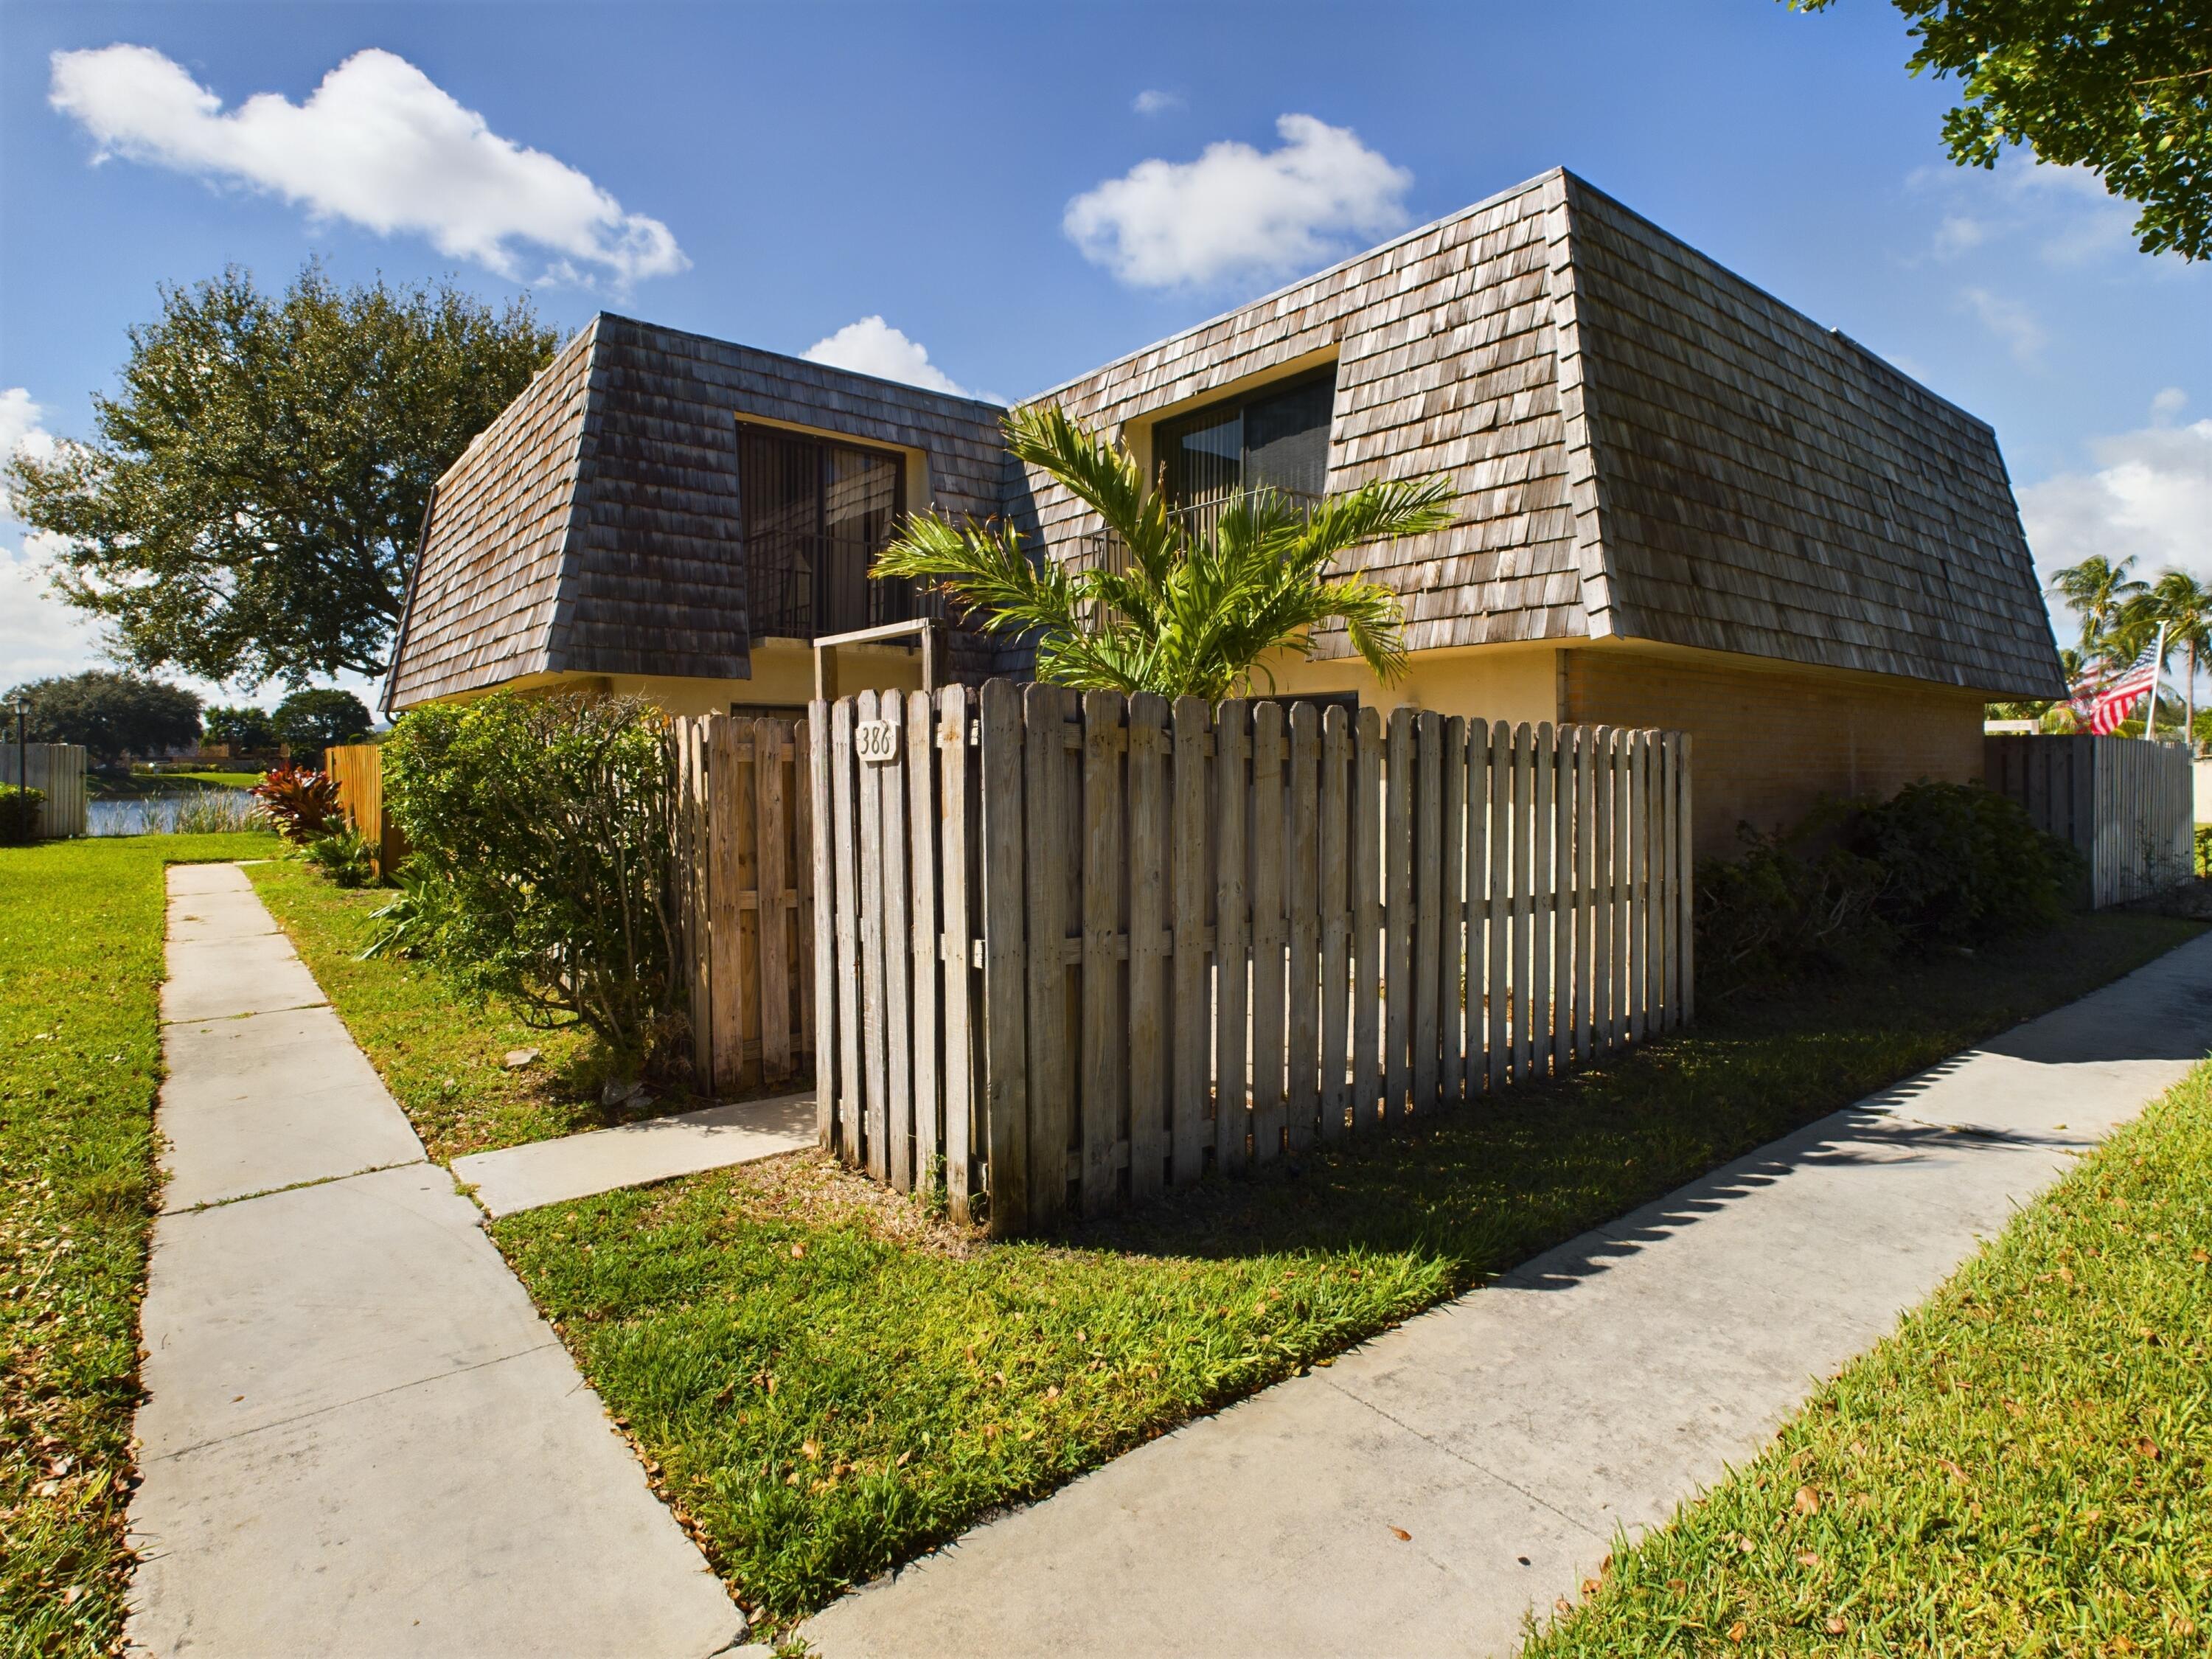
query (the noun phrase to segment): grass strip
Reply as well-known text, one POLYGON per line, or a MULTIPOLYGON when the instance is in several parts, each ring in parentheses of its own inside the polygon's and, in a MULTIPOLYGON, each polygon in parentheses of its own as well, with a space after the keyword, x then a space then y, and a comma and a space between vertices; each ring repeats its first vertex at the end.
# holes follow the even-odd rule
POLYGON ((2203 1655, 2212 1644, 2212 1068, 2204 1065, 2027 1209, 1896 1332, 1825 1386, 1765 1453, 1615 1560, 1583 1601, 1526 1646, 1528 1659, 1723 1654, 2203 1655))
POLYGON ((1563 1082, 1235 1181, 1212 1182, 1112 1224, 1091 1224, 1051 1241, 986 1245, 811 1154, 551 1207, 495 1223, 492 1233, 637 1444, 662 1491, 748 1607, 787 1621, 1012 1502, 1039 1495, 1144 1439, 1328 1357, 1430 1304, 2013 1023, 2093 988, 2194 934, 2195 924, 2112 915, 2081 918, 2034 945, 1899 969, 1878 982, 1820 985, 1756 1008, 1711 1011, 1698 1028, 1563 1082))
POLYGON ((131 1478, 131 1421, 137 1400, 137 1318, 155 1190, 152 1109, 161 1073, 157 996, 163 973, 164 864, 268 856, 273 836, 110 837, 0 849, 0 1651, 10 1656, 106 1654, 119 1641, 131 1558, 123 1524, 131 1478))
POLYGON ((587 1036, 575 1028, 549 1031, 527 1026, 507 1006, 463 1006, 431 966, 414 961, 360 957, 377 935, 374 913, 393 896, 389 890, 339 890, 306 864, 290 860, 258 866, 248 872, 258 891, 378 1070, 434 1160, 571 1134, 696 1103, 666 1099, 626 1107, 603 1108, 598 1094, 606 1074, 587 1036), (518 1068, 507 1066, 507 1055, 534 1048, 538 1058, 518 1068))

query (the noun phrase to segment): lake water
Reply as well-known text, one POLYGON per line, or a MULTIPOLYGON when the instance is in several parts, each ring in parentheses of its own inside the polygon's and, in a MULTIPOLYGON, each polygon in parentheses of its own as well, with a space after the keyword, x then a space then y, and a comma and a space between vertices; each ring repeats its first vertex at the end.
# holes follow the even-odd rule
POLYGON ((179 814, 186 816, 186 830, 239 830, 260 827, 251 820, 257 807, 247 790, 235 788, 205 788, 178 793, 124 798, 93 798, 87 802, 88 833, 93 837, 177 832, 179 814))

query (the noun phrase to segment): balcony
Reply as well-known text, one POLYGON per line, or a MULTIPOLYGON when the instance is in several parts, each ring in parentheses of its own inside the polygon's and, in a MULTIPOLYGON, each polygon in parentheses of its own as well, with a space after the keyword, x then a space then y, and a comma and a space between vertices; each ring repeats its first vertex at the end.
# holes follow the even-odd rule
POLYGON ((748 546, 750 634, 755 637, 806 640, 942 612, 942 599, 907 580, 878 581, 867 574, 883 539, 868 536, 838 536, 817 532, 776 531, 757 535, 748 546))

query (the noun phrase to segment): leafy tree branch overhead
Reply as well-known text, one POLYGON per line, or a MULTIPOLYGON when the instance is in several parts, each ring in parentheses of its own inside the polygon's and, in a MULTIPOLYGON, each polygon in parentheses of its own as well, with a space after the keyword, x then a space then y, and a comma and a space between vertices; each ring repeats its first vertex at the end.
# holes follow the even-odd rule
POLYGON ((337 287, 312 263, 280 297, 263 294, 240 269, 191 289, 165 289, 160 318, 132 330, 119 392, 94 400, 96 438, 64 444, 46 460, 19 455, 5 473, 16 517, 64 539, 57 582, 70 602, 106 619, 116 653, 140 669, 168 666, 216 681, 250 685, 274 678, 295 687, 346 671, 371 675, 383 672, 428 494, 437 477, 550 358, 558 338, 521 300, 498 312, 455 288, 337 287))
MULTIPOLYGON (((2042 162, 2090 167, 2112 193, 2139 206, 2136 233, 2145 252, 2175 252, 2193 261, 2212 257, 2212 8, 2203 0, 1893 0, 1917 45, 1906 67, 1963 82, 1963 99, 1944 118, 1942 134, 1948 152, 1959 165, 1992 167, 2005 146, 2026 144, 2042 162)), ((1793 10, 1826 10, 1835 0, 1787 0, 1793 10)))
POLYGON ((925 580, 999 629, 1036 635, 1037 677, 1070 687, 1218 698, 1245 694, 1273 652, 1310 652, 1315 629, 1341 621, 1356 651, 1385 684, 1403 673, 1402 611, 1391 590, 1361 575, 1329 575, 1344 555, 1383 541, 1438 531, 1452 523, 1448 479, 1378 482, 1324 500, 1310 510, 1265 489, 1225 502, 1210 525, 1172 508, 1125 447, 1092 434, 1054 406, 1011 410, 1004 423, 1009 449, 1019 460, 1044 472, 1096 513, 1125 556, 1083 570, 1032 557, 1012 527, 997 520, 981 526, 923 513, 875 561, 876 576, 925 580))

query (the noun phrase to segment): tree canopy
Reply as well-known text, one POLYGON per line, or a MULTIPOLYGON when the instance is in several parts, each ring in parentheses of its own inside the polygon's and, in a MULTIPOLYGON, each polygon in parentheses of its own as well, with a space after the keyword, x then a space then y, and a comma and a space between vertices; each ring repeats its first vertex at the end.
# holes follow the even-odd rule
POLYGON ((8 693, 8 738, 14 738, 13 708, 18 699, 28 702, 27 734, 30 742, 82 744, 97 764, 110 765, 130 755, 145 755, 196 744, 201 734, 201 699, 191 691, 159 681, 116 671, 92 670, 72 675, 45 678, 18 685, 8 693))
POLYGON ((1035 635, 1038 678, 1073 687, 1218 698, 1244 695, 1273 652, 1310 653, 1314 629, 1340 620, 1355 650, 1386 684, 1403 672, 1402 611, 1394 592, 1358 574, 1329 575, 1343 555, 1377 542, 1441 530, 1451 523, 1449 481, 1439 478, 1379 482, 1329 497, 1306 511, 1277 492, 1259 489, 1217 505, 1202 518, 1171 507, 1124 447, 1093 435, 1054 406, 1012 410, 1003 421, 1008 448, 1017 459, 1045 471, 1100 516, 1120 555, 1097 568, 1073 571, 1048 559, 1033 559, 1003 521, 959 525, 933 513, 919 514, 874 562, 873 575, 924 579, 998 628, 1035 635))
MULTIPOLYGON (((2140 207, 2135 234, 2145 252, 2173 251, 2191 260, 2212 257, 2212 9, 2202 0, 1893 0, 1917 45, 1906 67, 1962 81, 1963 98, 1944 118, 1942 137, 1954 162, 1990 168, 2005 146, 2026 144, 2043 162, 2092 168, 2112 192, 2140 207)), ((1788 0, 1794 10, 1822 11, 1835 0, 1788 0)))
POLYGON ((269 712, 254 705, 213 706, 204 711, 202 733, 206 743, 228 744, 240 750, 269 750, 276 746, 277 740, 269 712))
POLYGON ((337 288, 312 263, 282 296, 264 295, 239 268, 191 289, 164 289, 160 318, 132 330, 119 392, 94 399, 96 438, 62 443, 47 460, 17 457, 5 474, 16 517, 64 538, 57 582, 68 600, 108 620, 118 656, 143 670, 168 665, 215 681, 253 685, 274 678, 295 686, 341 672, 382 672, 430 489, 438 476, 550 359, 558 339, 520 299, 498 313, 453 286, 337 288))
POLYGON ((337 688, 295 690, 280 702, 270 720, 276 738, 297 755, 310 754, 318 757, 323 748, 352 742, 366 735, 371 728, 370 711, 356 695, 337 688))

